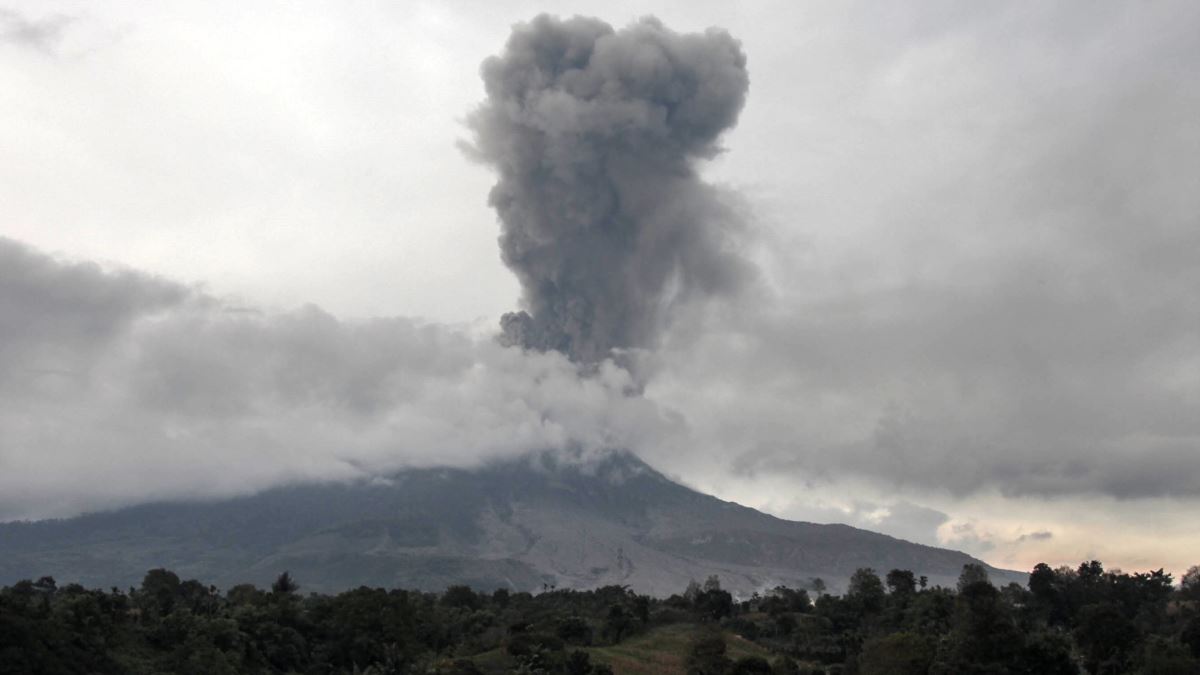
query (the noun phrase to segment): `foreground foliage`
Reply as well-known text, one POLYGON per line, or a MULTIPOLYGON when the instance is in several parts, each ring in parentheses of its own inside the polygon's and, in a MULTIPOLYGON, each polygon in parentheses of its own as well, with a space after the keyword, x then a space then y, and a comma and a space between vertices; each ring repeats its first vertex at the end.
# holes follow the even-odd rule
POLYGON ((242 584, 225 592, 161 569, 148 571, 139 589, 90 590, 74 584, 60 588, 49 576, 0 589, 0 674, 172 673, 206 675, 245 673, 356 674, 441 673, 467 675, 479 673, 693 673, 702 675, 827 673, 873 675, 1141 673, 1151 675, 1200 673, 1200 570, 1192 569, 1177 590, 1169 574, 1108 572, 1094 560, 1073 569, 1036 566, 1027 586, 992 587, 983 568, 967 565, 956 589, 928 588, 910 572, 895 569, 881 579, 873 570, 858 570, 843 597, 822 594, 824 583, 813 583, 815 603, 807 590, 779 587, 736 603, 715 577, 662 601, 614 585, 592 591, 552 590, 537 595, 500 590, 483 594, 461 585, 437 594, 363 587, 333 596, 301 594, 297 582, 284 572, 269 591, 242 584))

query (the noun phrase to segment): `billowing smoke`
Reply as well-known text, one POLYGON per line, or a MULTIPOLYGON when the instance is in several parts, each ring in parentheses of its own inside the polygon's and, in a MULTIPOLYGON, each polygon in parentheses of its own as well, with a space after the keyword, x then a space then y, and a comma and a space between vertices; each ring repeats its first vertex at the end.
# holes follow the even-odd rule
POLYGON ((698 178, 695 163, 719 153, 718 137, 735 124, 748 90, 747 62, 738 42, 723 30, 711 29, 702 34, 677 34, 650 17, 619 31, 599 20, 582 18, 563 20, 544 15, 516 27, 501 56, 489 58, 481 68, 488 98, 468 121, 475 136, 472 152, 500 173, 489 198, 502 220, 501 248, 504 262, 516 273, 522 286, 524 311, 506 314, 501 321, 506 342, 540 350, 559 350, 578 362, 597 362, 616 348, 651 346, 672 309, 688 299, 731 292, 747 277, 748 264, 735 252, 735 218, 718 191, 698 178))

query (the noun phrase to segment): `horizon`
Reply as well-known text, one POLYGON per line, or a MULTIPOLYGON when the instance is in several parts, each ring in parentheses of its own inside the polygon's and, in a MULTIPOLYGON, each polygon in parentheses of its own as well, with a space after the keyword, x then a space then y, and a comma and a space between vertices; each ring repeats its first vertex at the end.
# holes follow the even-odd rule
POLYGON ((1184 571, 1200 561, 1193 523, 1200 514, 1200 319, 1193 307, 1197 289, 1200 83, 1193 76, 1200 5, 1180 3, 883 7, 873 4, 728 7, 721 3, 564 3, 553 21, 530 3, 336 7, 297 3, 280 12, 233 3, 163 3, 137 10, 79 2, 15 2, 0 7, 0 204, 0 521, 57 517, 164 499, 222 497, 300 481, 365 479, 414 466, 471 467, 548 448, 625 449, 682 485, 786 519, 848 525, 968 554, 1004 570, 1099 560, 1112 569, 1184 571), (515 46, 565 34, 601 41, 621 41, 597 80, 636 84, 613 107, 582 112, 557 99, 514 123, 508 102, 532 86, 515 46), (685 99, 687 127, 629 111, 701 73, 713 90, 685 99), (575 236, 597 211, 643 235, 635 246, 575 236), (553 183, 516 170, 536 147, 553 183), (669 52, 679 81, 650 56, 630 66, 620 55, 669 52), (616 207, 594 189, 598 171, 613 181, 616 207))

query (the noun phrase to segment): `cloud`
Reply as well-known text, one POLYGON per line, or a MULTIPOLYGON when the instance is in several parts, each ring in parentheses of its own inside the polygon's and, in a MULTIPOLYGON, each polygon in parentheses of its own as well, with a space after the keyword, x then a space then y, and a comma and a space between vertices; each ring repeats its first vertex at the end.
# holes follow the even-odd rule
POLYGON ((94 263, 61 263, 10 240, 0 238, 0 340, 1 378, 10 379, 24 369, 37 369, 40 361, 60 354, 102 348, 136 317, 153 313, 181 302, 192 292, 180 285, 127 271, 107 273, 94 263))
MULTIPOLYGON (((841 523, 885 534, 908 541, 930 545, 939 545, 939 528, 950 520, 950 516, 941 511, 904 500, 887 503, 880 503, 853 498, 850 503, 843 506, 810 501, 813 496, 810 492, 807 496, 768 509, 791 519, 821 523, 841 523)), ((768 487, 760 483, 759 488, 768 487)))
MULTIPOLYGON (((563 347, 566 332, 580 361, 629 344, 638 382, 614 366, 586 378, 565 358, 502 348, 473 328, 403 319, 347 320, 315 308, 248 312, 169 280, 54 260, 12 244, 0 248, 0 398, 0 517, 56 513, 172 494, 207 495, 250 490, 279 481, 363 475, 408 463, 473 463, 542 443, 624 444, 688 483, 785 515, 848 522, 927 542, 934 527, 950 545, 968 535, 947 525, 970 522, 996 555, 1070 551, 1075 563, 1099 541, 1126 566, 1195 558, 1189 524, 1200 510, 1200 318, 1194 307, 1197 288, 1200 83, 1192 75, 1200 4, 1179 1, 1146 7, 1050 5, 843 5, 838 10, 771 8, 772 18, 709 6, 741 41, 639 25, 637 43, 728 45, 726 67, 744 50, 753 66, 754 91, 713 140, 732 149, 714 159, 686 154, 687 185, 661 216, 694 256, 694 291, 629 274, 640 247, 580 306, 536 287, 558 272, 523 267, 530 345, 563 347), (590 302, 632 290, 654 302, 616 301, 614 314, 587 323, 590 302), (708 254, 722 265, 706 287, 708 254), (741 205, 731 205, 730 185, 745 191, 741 205), (1053 539, 1014 541, 1039 530, 1053 539), (740 271, 759 270, 750 289, 740 271)), ((318 298, 339 315, 420 312, 445 318, 497 313, 512 305, 503 269, 489 270, 492 214, 459 209, 484 193, 486 176, 455 168, 450 121, 480 95, 454 80, 504 40, 509 15, 453 12, 443 25, 401 24, 374 12, 299 11, 287 26, 240 14, 263 29, 246 38, 227 30, 229 9, 155 7, 156 15, 116 17, 139 25, 129 42, 80 70, 42 67, 33 85, 13 89, 12 160, 5 181, 10 233, 45 245, 249 290, 272 301, 318 298), (304 45, 305 60, 292 59, 295 30, 353 38, 304 45), (441 248, 422 243, 430 231, 446 235, 441 248), (189 88, 177 88, 178 72, 196 73, 189 88)), ((499 122, 548 141, 580 136, 551 155, 568 182, 599 150, 607 116, 556 114, 587 102, 534 87, 547 102, 499 122)), ((597 22, 545 22, 545 30, 526 24, 519 40, 574 34, 620 36, 597 22)), ((582 187, 578 203, 532 202, 556 223, 586 221, 593 201, 582 187)), ((688 5, 669 25, 695 27, 712 15, 688 5)), ((512 190, 546 188, 509 166, 512 190)), ((483 159, 501 166, 515 147, 484 148, 483 159)), ((10 48, 12 73, 27 73, 28 62, 10 48)), ((567 237, 562 256, 584 255, 567 237)))
POLYGON ((886 508, 882 516, 868 528, 906 540, 928 544, 937 544, 937 530, 945 523, 950 520, 950 516, 938 510, 905 501, 899 501, 886 508))
POLYGON ((0 8, 0 43, 10 43, 48 53, 53 53, 61 41, 65 30, 75 22, 75 17, 59 14, 47 16, 40 19, 31 19, 20 13, 10 9, 0 8))
POLYGON ((1053 533, 1049 531, 1037 531, 1030 533, 1021 535, 1016 539, 1016 543, 1023 543, 1027 541, 1048 541, 1054 537, 1053 533))
POLYGON ((634 447, 676 425, 648 401, 627 395, 633 385, 628 373, 606 361, 583 378, 565 356, 506 348, 470 330, 403 319, 341 321, 313 306, 276 314, 244 310, 182 286, 135 273, 57 260, 0 238, 0 344, 4 345, 0 385, 0 518, 58 515, 164 497, 202 497, 243 493, 287 481, 344 479, 381 475, 405 466, 436 465, 470 466, 539 449, 573 449, 585 453, 616 447, 634 447))
POLYGON ((971 522, 950 522, 943 530, 942 540, 945 545, 955 549, 978 555, 992 551, 996 548, 995 537, 992 533, 979 527, 977 523, 971 522))
POLYGON ((672 308, 694 298, 731 293, 744 283, 752 270, 734 248, 738 219, 719 191, 699 179, 694 165, 719 153, 718 138, 736 122, 749 86, 745 55, 730 34, 713 28, 701 34, 678 34, 649 17, 619 31, 594 18, 559 19, 544 15, 515 27, 502 55, 489 58, 481 67, 488 100, 468 119, 475 139, 468 152, 497 170, 500 179, 489 196, 503 223, 500 241, 503 260, 522 283, 524 311, 504 315, 502 329, 510 342, 538 349, 557 349, 583 362, 601 361, 615 348, 651 347, 672 308))
MULTIPOLYGON (((838 154, 804 183, 821 192, 822 211, 799 199, 791 228, 809 234, 805 246, 773 246, 760 253, 774 295, 720 311, 672 335, 654 357, 646 395, 690 420, 687 463, 759 477, 781 474, 819 485, 865 479, 881 489, 966 499, 993 492, 1015 498, 1097 495, 1126 500, 1200 497, 1200 417, 1200 318, 1193 298, 1200 287, 1197 170, 1200 139, 1189 121, 1200 115, 1200 87, 1180 60, 1200 46, 1195 32, 1180 29, 1170 11, 1133 13, 1110 7, 1077 24, 1069 41, 1054 29, 1070 21, 1057 10, 948 17, 934 32, 911 35, 899 24, 879 38, 882 45, 900 45, 877 61, 859 65, 834 111, 813 110, 806 132, 862 135, 841 172, 838 154), (839 120, 834 113, 848 107, 868 116, 872 123, 839 120)), ((668 464, 682 449, 670 447, 659 455, 668 464)), ((784 230, 781 225, 762 234, 768 244, 784 230)))

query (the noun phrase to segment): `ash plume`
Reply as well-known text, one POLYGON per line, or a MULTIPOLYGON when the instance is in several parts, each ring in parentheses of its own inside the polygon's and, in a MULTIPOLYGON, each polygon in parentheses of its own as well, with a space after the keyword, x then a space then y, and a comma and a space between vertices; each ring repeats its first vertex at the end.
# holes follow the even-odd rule
POLYGON ((679 35, 650 17, 618 31, 602 21, 577 17, 565 21, 545 15, 516 26, 502 54, 484 61, 481 70, 488 98, 468 119, 475 141, 468 151, 500 173, 488 200, 500 215, 502 259, 521 281, 523 310, 502 316, 503 341, 538 350, 557 350, 584 364, 604 359, 613 349, 652 346, 674 307, 689 300, 735 291, 749 275, 749 265, 735 250, 736 219, 717 189, 699 179, 695 164, 719 153, 719 136, 735 124, 748 90, 747 62, 738 42, 721 29, 679 35))

